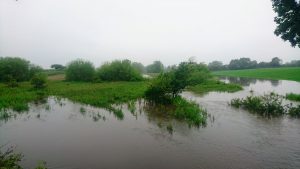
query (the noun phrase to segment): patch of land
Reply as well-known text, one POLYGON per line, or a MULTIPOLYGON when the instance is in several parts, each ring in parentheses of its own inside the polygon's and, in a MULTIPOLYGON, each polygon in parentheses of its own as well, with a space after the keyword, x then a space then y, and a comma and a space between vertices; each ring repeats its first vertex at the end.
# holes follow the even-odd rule
POLYGON ((287 80, 296 81, 300 82, 300 67, 283 67, 281 68, 273 68, 255 69, 235 70, 223 71, 219 71, 213 72, 213 75, 222 76, 242 77, 257 78, 267 79, 282 80, 287 80))

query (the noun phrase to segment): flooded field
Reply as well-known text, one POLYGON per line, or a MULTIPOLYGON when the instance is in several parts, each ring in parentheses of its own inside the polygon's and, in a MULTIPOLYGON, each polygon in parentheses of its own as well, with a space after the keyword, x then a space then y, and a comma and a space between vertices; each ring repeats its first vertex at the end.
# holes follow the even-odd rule
POLYGON ((32 103, 29 112, 15 114, 14 118, 5 118, 0 120, 0 145, 15 145, 17 150, 24 154, 25 158, 22 164, 26 169, 35 166, 38 161, 43 160, 47 162, 47 167, 51 169, 79 169, 100 168, 119 169, 162 168, 187 169, 243 168, 247 169, 256 168, 272 169, 277 168, 293 169, 300 168, 300 119, 292 119, 287 116, 274 118, 265 118, 227 105, 232 98, 248 96, 253 89, 255 95, 259 95, 273 91, 283 95, 291 92, 300 93, 300 83, 289 81, 262 80, 242 78, 222 78, 223 81, 243 84, 244 90, 234 93, 226 93, 212 92, 202 95, 198 95, 188 92, 181 94, 186 98, 197 102, 208 111, 209 117, 206 125, 198 128, 189 126, 183 122, 174 120, 152 112, 152 108, 146 106, 143 100, 135 102, 135 108, 126 105, 121 105, 124 116, 117 116, 105 110, 72 102, 66 99, 48 98, 42 103, 32 103))

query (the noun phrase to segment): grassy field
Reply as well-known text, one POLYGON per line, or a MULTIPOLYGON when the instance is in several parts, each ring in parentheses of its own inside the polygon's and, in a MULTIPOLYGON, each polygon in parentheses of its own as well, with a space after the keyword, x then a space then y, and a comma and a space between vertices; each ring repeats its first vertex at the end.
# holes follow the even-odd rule
POLYGON ((213 75, 222 76, 244 77, 257 78, 267 79, 284 80, 289 80, 296 81, 300 82, 300 67, 286 67, 282 68, 275 68, 255 69, 239 70, 219 71, 213 72, 213 75))
POLYGON ((201 94, 206 93, 211 91, 226 92, 235 92, 243 89, 240 85, 236 84, 227 84, 223 82, 215 80, 211 80, 201 84, 197 85, 188 87, 188 91, 189 90, 196 93, 201 94))

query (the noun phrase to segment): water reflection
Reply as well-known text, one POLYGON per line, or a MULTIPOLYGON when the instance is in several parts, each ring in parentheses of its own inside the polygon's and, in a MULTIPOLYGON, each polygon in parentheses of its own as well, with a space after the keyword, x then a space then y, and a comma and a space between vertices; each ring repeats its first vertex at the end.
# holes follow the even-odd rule
POLYGON ((296 82, 282 81, 276 82, 256 80, 250 80, 244 90, 234 93, 228 93, 210 92, 203 97, 189 92, 184 92, 181 96, 195 101, 205 108, 210 114, 205 127, 191 127, 184 122, 176 120, 159 111, 154 107, 141 100, 120 105, 112 105, 115 110, 122 110, 123 118, 119 120, 115 113, 107 110, 72 102, 66 99, 52 97, 48 98, 46 103, 30 104, 28 112, 21 113, 13 112, 12 117, 0 119, 0 145, 9 143, 17 146, 17 150, 24 153, 26 160, 22 163, 25 168, 32 168, 36 165, 36 161, 43 160, 47 161, 48 168, 76 168, 80 169, 91 168, 105 168, 109 169, 120 168, 136 169, 143 168, 165 168, 180 169, 184 168, 195 169, 203 168, 214 169, 230 168, 235 169, 261 168, 270 169, 275 168, 298 169, 300 165, 300 119, 285 117, 279 117, 267 119, 240 109, 235 109, 227 105, 230 100, 237 97, 242 98, 248 95, 251 89, 254 95, 261 95, 270 91, 274 91, 282 95, 289 92, 300 93, 300 84, 296 82))
POLYGON ((220 80, 227 82, 225 83, 232 83, 241 84, 243 86, 250 86, 252 84, 256 84, 258 82, 263 83, 270 82, 273 87, 277 87, 280 83, 280 81, 278 80, 271 80, 257 79, 253 78, 237 77, 220 77, 219 76, 220 80))

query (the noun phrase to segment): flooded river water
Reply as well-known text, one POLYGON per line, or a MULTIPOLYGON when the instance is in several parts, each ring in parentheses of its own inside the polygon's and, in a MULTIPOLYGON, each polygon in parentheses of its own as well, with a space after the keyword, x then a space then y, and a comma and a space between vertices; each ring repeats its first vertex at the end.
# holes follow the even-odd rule
POLYGON ((300 119, 293 119, 287 116, 268 119, 245 111, 228 106, 228 102, 234 97, 244 97, 250 94, 250 90, 259 95, 272 91, 284 95, 289 92, 300 93, 300 83, 289 81, 276 81, 239 78, 222 78, 223 81, 243 84, 244 90, 234 93, 227 93, 211 92, 203 95, 199 95, 188 92, 181 94, 186 98, 196 101, 210 113, 206 126, 200 127, 190 127, 185 123, 154 114, 145 109, 142 100, 136 102, 136 110, 130 111, 126 105, 121 106, 125 117, 119 118, 108 111, 72 102, 66 99, 48 98, 44 104, 31 104, 29 112, 18 114, 13 118, 0 120, 0 145, 16 145, 16 150, 23 153, 25 157, 22 163, 25 168, 32 168, 40 160, 47 161, 47 168, 64 169, 90 169, 94 168, 115 169, 139 169, 143 168, 156 169, 164 168, 181 169, 210 169, 227 168, 234 169, 273 168, 296 169, 300 168, 300 119))

